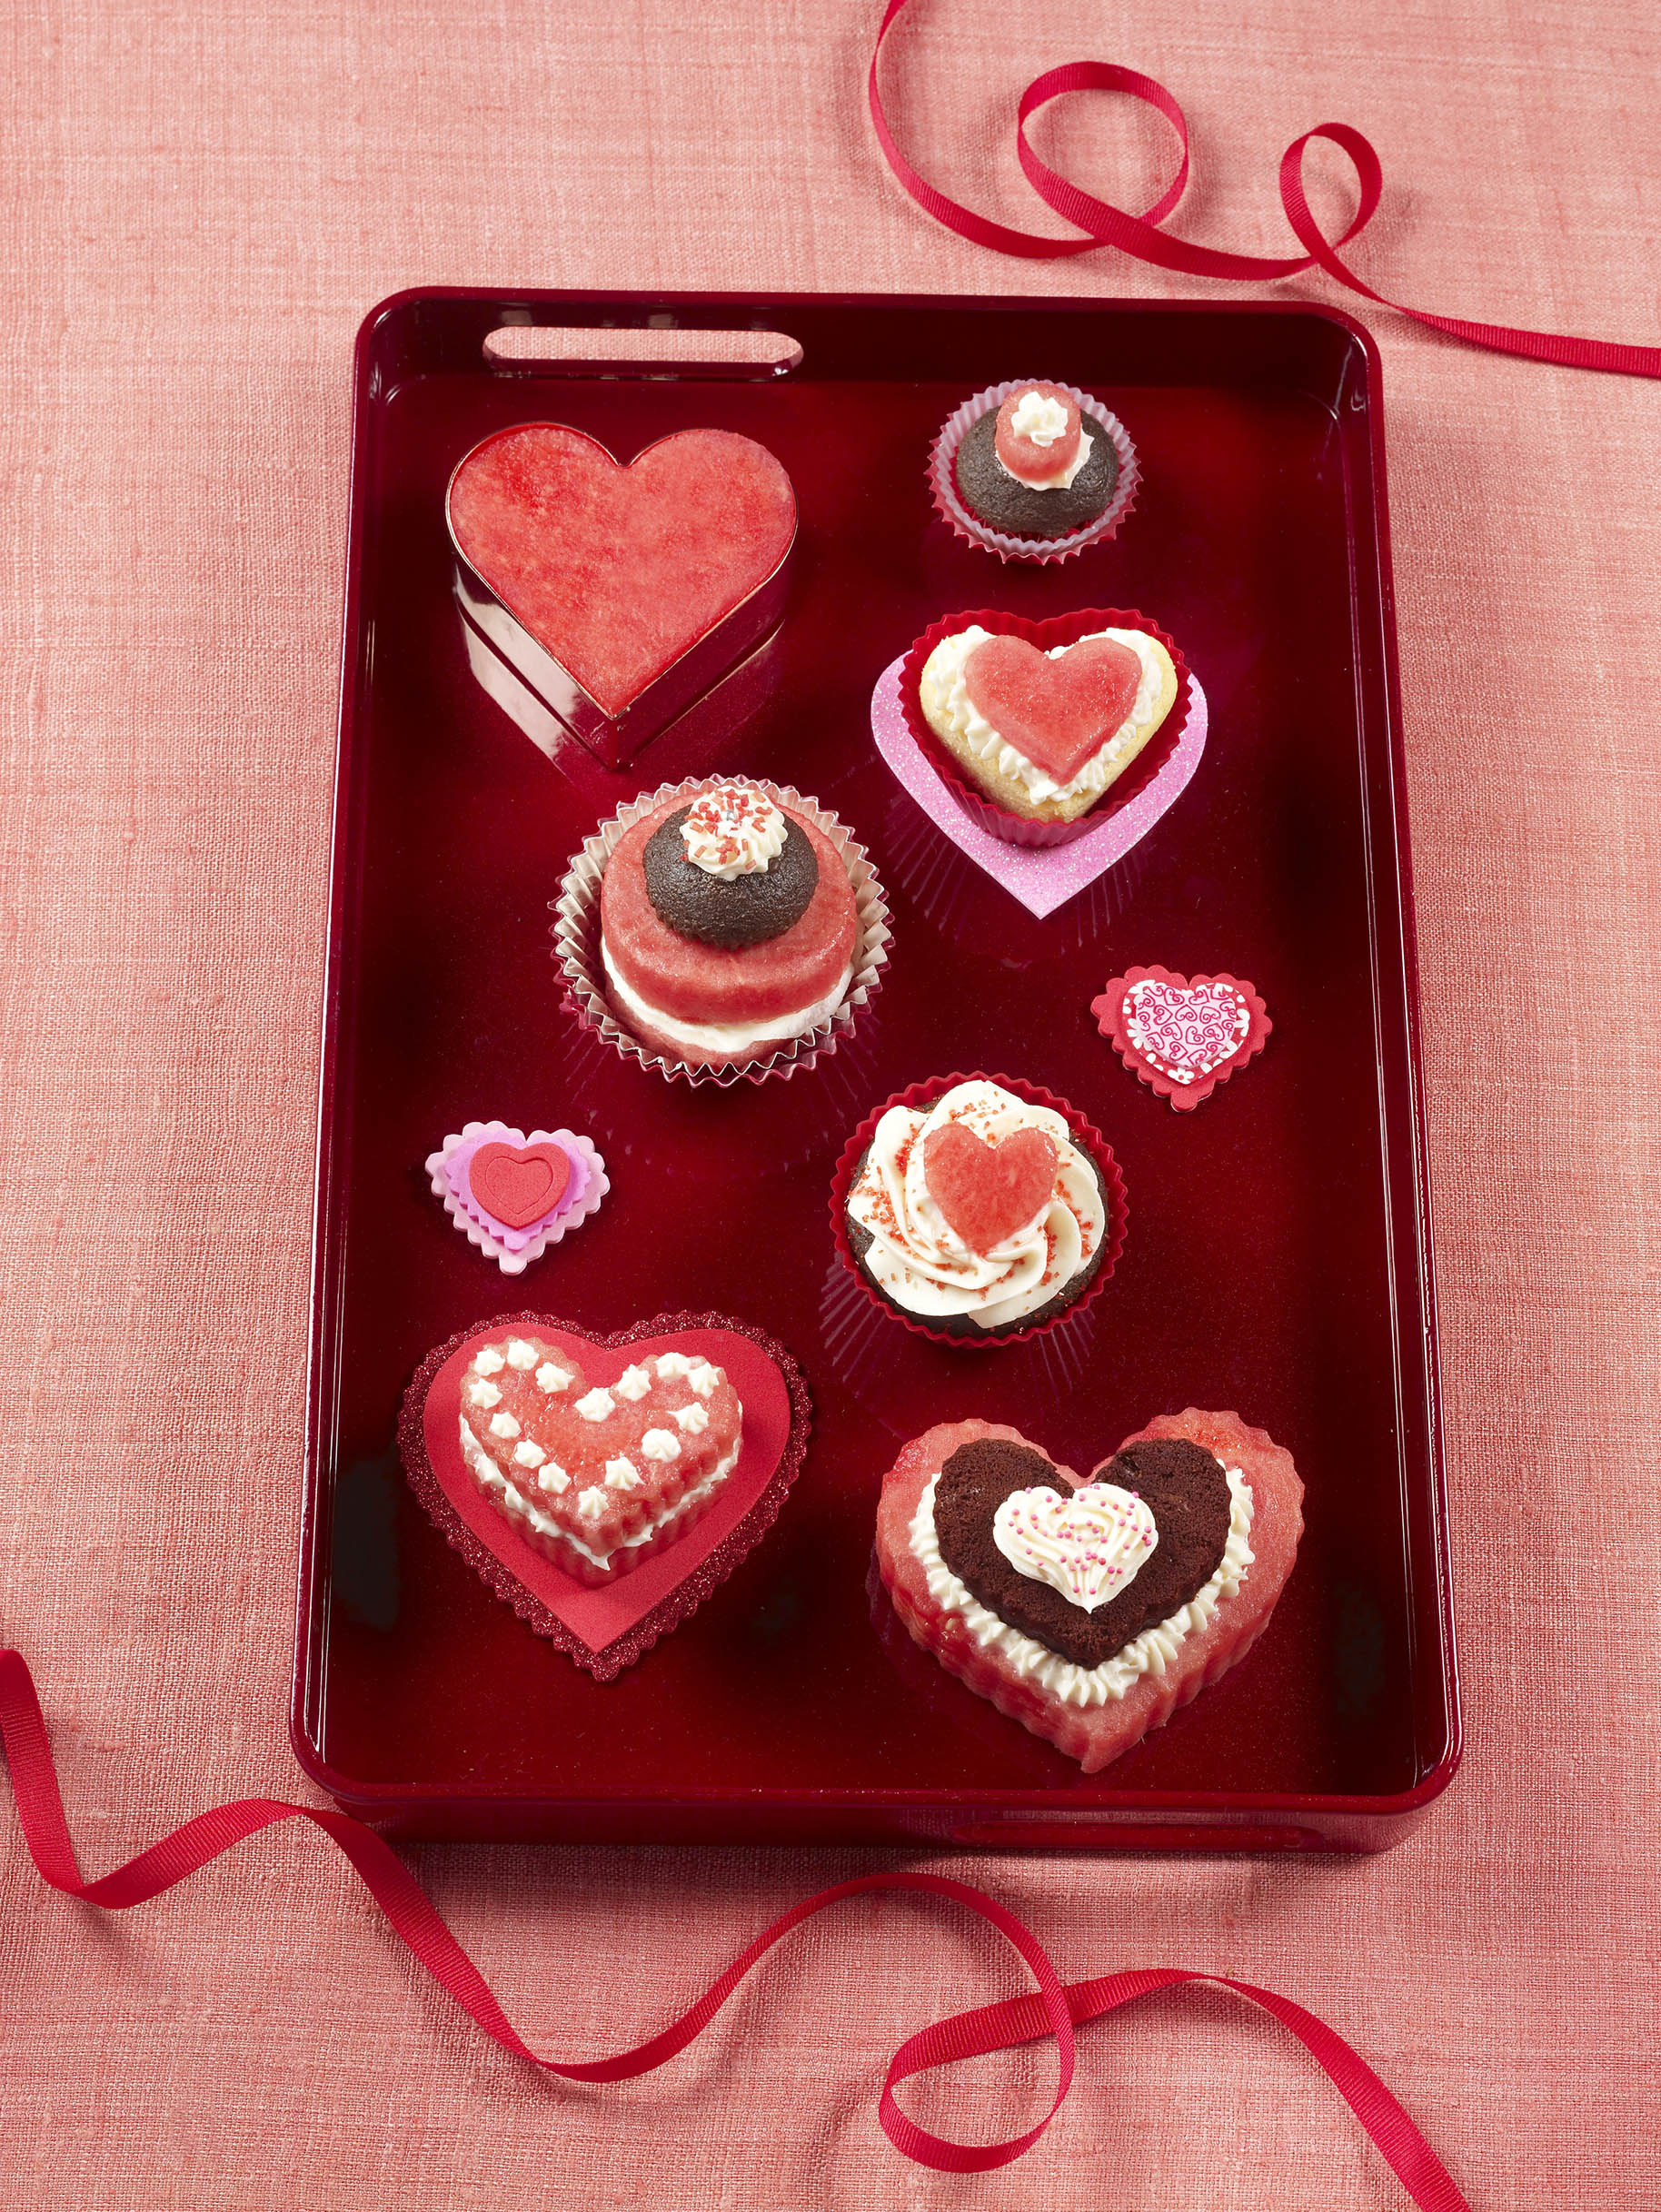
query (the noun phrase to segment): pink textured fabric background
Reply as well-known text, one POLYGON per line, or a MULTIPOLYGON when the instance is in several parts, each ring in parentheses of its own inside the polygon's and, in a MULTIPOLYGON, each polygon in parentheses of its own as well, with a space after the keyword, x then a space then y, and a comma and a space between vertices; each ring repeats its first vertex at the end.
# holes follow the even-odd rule
MULTIPOLYGON (((0 1490, 4 1639, 30 1659, 87 1864, 95 1870, 230 1796, 303 1793, 286 1743, 315 1056, 348 457, 348 358, 364 309, 420 282, 1155 293, 1204 290, 1105 255, 1047 270, 956 243, 890 182, 862 114, 877 0, 17 0, 0 26, 0 1490)), ((1330 2019, 1398 2091, 1478 2207, 1620 2212, 1655 2204, 1656 1198, 1661 752, 1656 744, 1660 396, 1654 385, 1507 362, 1455 347, 1380 312, 1424 977, 1453 1542, 1461 1603, 1468 1751, 1462 1777, 1430 1823, 1397 1853, 1370 1862, 950 1861, 1025 1911, 1069 1975, 1149 1962, 1214 1968, 1277 1987, 1330 2019)), ((35 2207, 1393 2207, 1404 2199, 1313 2065, 1269 2023, 1217 1993, 1159 1999, 1083 2042, 1084 2079, 1030 2159, 987 2178, 945 2179, 910 2168, 873 2116, 886 2055, 937 2014, 1019 1987, 1019 1969, 956 1916, 887 1898, 816 1920, 689 2056, 621 2091, 551 2088, 498 2053, 433 1991, 369 1908, 342 1861, 285 1830, 120 1921, 48 1894, 0 1813, 0 2204, 35 2207)), ((1330 115, 1378 144, 1391 182, 1363 270, 1403 296, 1451 312, 1654 342, 1661 335, 1661 19, 1643 0, 926 0, 893 44, 890 103, 914 159, 990 213, 1056 228, 1025 190, 1009 144, 1019 86, 1039 68, 1090 53, 1159 76, 1188 107, 1200 174, 1178 227, 1219 243, 1283 253, 1274 164, 1295 134, 1330 115)), ((859 1854, 424 1850, 417 1863, 532 2039, 570 2058, 657 2027, 776 1910, 859 1854)), ((1163 175, 1160 126, 1122 104, 1072 104, 1039 143, 1109 195, 1139 206, 1163 175)), ((908 2094, 925 2123, 1004 2134, 1039 2111, 1049 2057, 990 2061, 908 2094)))

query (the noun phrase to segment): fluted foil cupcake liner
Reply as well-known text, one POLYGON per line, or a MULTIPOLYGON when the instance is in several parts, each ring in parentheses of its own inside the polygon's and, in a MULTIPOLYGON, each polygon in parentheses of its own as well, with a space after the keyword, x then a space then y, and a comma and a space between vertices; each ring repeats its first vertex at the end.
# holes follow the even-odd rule
POLYGON ((928 475, 934 507, 959 536, 1006 561, 1016 560, 1039 564, 1061 561, 1115 534, 1134 504, 1140 480, 1139 461, 1133 443, 1119 419, 1090 394, 1050 379, 1028 378, 1008 381, 981 392, 961 404, 944 422, 930 451, 928 475), (1114 443, 1120 469, 1113 497, 1100 517, 1084 529, 1059 539, 1022 539, 995 530, 979 520, 968 508, 957 490, 954 463, 959 445, 974 423, 1016 392, 1038 382, 1049 382, 1101 422, 1114 443))
POLYGON ((880 986, 890 936, 887 898, 866 852, 839 818, 790 786, 780 787, 760 778, 728 775, 689 779, 632 799, 591 834, 570 863, 552 908, 553 957, 564 977, 564 998, 577 1018, 620 1052, 669 1080, 727 1087, 741 1080, 757 1085, 774 1076, 788 1079, 834 1051, 880 986), (816 1027, 785 1042, 768 1057, 740 1063, 696 1064, 667 1056, 634 1036, 611 1006, 600 947, 600 885, 604 870, 622 837, 636 822, 660 808, 735 785, 753 789, 812 824, 836 847, 846 866, 855 898, 858 932, 851 982, 838 1007, 816 1027))
POLYGON ((914 641, 905 659, 900 673, 900 701, 908 729, 963 811, 1004 843, 1037 848, 1062 846, 1097 828, 1138 797, 1169 761, 1187 727, 1194 701, 1187 663, 1178 643, 1156 622, 1134 610, 1091 609, 1036 620, 993 610, 972 610, 940 619, 914 641), (1012 813, 970 782, 965 769, 930 726, 921 708, 920 690, 922 670, 938 644, 972 625, 1022 639, 1045 652, 1109 628, 1140 630, 1159 641, 1170 655, 1179 686, 1169 712, 1133 761, 1083 814, 1069 821, 1037 820, 1012 813))
POLYGON ((1072 1323, 1099 1293, 1115 1269, 1128 1234, 1126 1183, 1112 1149, 1099 1131, 1064 1099, 1042 1086, 1003 1075, 975 1072, 936 1076, 914 1083, 874 1108, 850 1137, 833 1171, 830 1206, 833 1240, 839 1259, 877 1312, 917 1334, 955 1351, 1030 1343, 1072 1323), (1064 1311, 1041 1323, 980 1333, 973 1337, 949 1333, 902 1309, 878 1292, 855 1255, 849 1234, 847 1205, 857 1173, 883 1115, 895 1106, 923 1112, 950 1089, 970 1082, 990 1083, 1029 1104, 1056 1111, 1066 1120, 1073 1139, 1101 1172, 1105 1207, 1101 1261, 1083 1291, 1064 1311))

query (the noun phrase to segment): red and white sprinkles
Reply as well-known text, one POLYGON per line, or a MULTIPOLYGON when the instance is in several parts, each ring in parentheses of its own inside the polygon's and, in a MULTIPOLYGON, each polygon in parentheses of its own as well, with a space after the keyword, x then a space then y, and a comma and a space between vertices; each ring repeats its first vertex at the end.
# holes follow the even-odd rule
POLYGON ((1138 1494, 1111 1483, 1092 1483, 1062 1496, 1048 1484, 1014 1492, 999 1506, 993 1520, 993 1539, 1000 1552, 1022 1575, 1049 1584, 1086 1612, 1092 1612, 1127 1590, 1159 1543, 1154 1514, 1138 1494))

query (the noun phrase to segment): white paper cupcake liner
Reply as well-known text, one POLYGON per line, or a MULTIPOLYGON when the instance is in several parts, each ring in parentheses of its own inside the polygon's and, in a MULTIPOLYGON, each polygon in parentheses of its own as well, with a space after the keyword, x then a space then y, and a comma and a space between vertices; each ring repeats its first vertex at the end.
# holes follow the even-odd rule
POLYGON ((994 530, 971 514, 957 491, 954 465, 958 446, 973 424, 1013 393, 1032 383, 1055 380, 1028 378, 1008 381, 980 392, 959 407, 941 427, 930 454, 929 482, 936 510, 959 535, 1003 560, 1044 563, 1062 560, 1114 534, 1132 507, 1141 476, 1135 447, 1119 420, 1092 395, 1060 382, 1054 386, 1105 426, 1119 455, 1119 472, 1114 496, 1102 515, 1086 528, 1059 540, 1020 539, 994 530))
POLYGON ((592 833, 572 860, 553 905, 553 956, 565 978, 565 997, 573 1013, 620 1053, 668 1079, 727 1086, 741 1080, 758 1084, 775 1075, 788 1079, 834 1051, 880 985, 890 935, 886 896, 866 853, 838 818, 793 789, 747 775, 691 778, 634 799, 592 833), (637 1037, 617 1016, 608 997, 600 947, 599 891, 603 871, 623 834, 653 811, 735 784, 755 789, 816 827, 837 848, 847 868, 855 898, 858 930, 851 980, 838 1007, 814 1028, 783 1043, 767 1057, 740 1063, 696 1064, 668 1056, 637 1037))

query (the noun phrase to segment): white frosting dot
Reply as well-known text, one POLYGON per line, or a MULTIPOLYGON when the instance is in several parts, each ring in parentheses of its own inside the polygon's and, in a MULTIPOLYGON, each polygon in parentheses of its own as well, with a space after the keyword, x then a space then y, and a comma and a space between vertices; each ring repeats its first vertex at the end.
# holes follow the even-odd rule
POLYGON ((674 1410, 673 1416, 682 1432, 696 1434, 703 1433, 709 1427, 709 1414, 704 1406, 693 1403, 674 1410))
POLYGON ((651 1386, 651 1377, 643 1366, 632 1364, 626 1368, 612 1387, 614 1394, 634 1403, 645 1395, 651 1386))
POLYGON ((691 1388, 701 1397, 708 1399, 724 1378, 723 1371, 705 1361, 699 1360, 691 1366, 687 1378, 691 1388))
POLYGON ((504 1411, 494 1413, 489 1423, 490 1433, 496 1437, 505 1440, 518 1437, 521 1432, 520 1424, 512 1413, 504 1411))
POLYGON ((594 1388, 575 1403, 574 1410, 580 1416, 595 1423, 606 1420, 614 1411, 614 1403, 609 1392, 601 1388, 594 1388))
POLYGON ((486 1347, 477 1354, 472 1364, 475 1371, 483 1375, 493 1375, 501 1371, 505 1364, 504 1354, 496 1347, 486 1347))
POLYGON ((544 1492, 553 1494, 561 1493, 569 1486, 571 1479, 567 1472, 550 1460, 542 1466, 537 1479, 540 1486, 544 1492))
POLYGON ((595 1520, 606 1511, 607 1502, 604 1490, 599 1486, 589 1486, 580 1493, 576 1508, 582 1517, 591 1521, 595 1520))
POLYGON ((528 1371, 536 1365, 538 1355, 535 1347, 522 1339, 515 1338, 509 1341, 506 1350, 507 1364, 518 1370, 528 1371))
POLYGON ((670 1378, 685 1376, 690 1373, 694 1363, 685 1354, 675 1353, 660 1355, 657 1361, 657 1369, 660 1378, 670 1378))
POLYGON ((679 1456, 681 1447, 679 1440, 672 1431, 655 1426, 646 1431, 642 1439, 640 1448, 642 1454, 651 1460, 667 1463, 679 1456))
POLYGON ((616 1490, 630 1490, 642 1486, 642 1478, 638 1471, 625 1456, 607 1461, 605 1473, 606 1485, 616 1490))
POLYGON ((528 1438, 520 1442, 515 1447, 513 1458, 517 1464, 529 1468, 535 1468, 541 1465, 545 1456, 542 1447, 533 1441, 528 1438))
POLYGON ((467 1393, 469 1403, 486 1410, 498 1404, 501 1400, 501 1392, 494 1384, 477 1378, 469 1384, 467 1393))
POLYGON ((539 1388, 547 1394, 562 1392, 569 1387, 572 1378, 568 1372, 549 1360, 537 1368, 534 1379, 539 1388))

